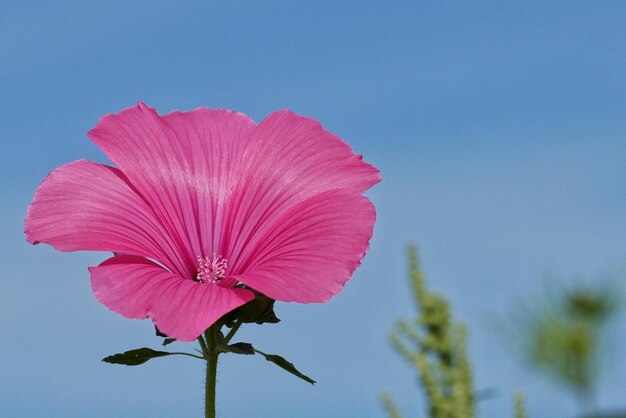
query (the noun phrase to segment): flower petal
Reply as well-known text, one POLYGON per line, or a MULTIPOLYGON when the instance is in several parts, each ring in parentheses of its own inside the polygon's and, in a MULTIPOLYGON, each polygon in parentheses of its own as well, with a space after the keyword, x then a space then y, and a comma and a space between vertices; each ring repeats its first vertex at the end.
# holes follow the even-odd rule
POLYGON ((223 315, 253 299, 254 295, 250 290, 221 287, 193 281, 179 276, 166 270, 145 258, 132 256, 114 256, 98 266, 90 268, 92 288, 97 299, 110 309, 128 318, 143 319, 150 317, 161 332, 173 338, 183 341, 192 341, 223 315))
POLYGON ((233 181, 245 148, 256 125, 246 115, 226 110, 199 109, 189 112, 176 112, 161 118, 153 109, 141 104, 116 114, 103 117, 88 135, 124 173, 133 185, 153 209, 171 236, 177 238, 185 249, 184 254, 190 271, 197 269, 197 257, 220 253, 219 242, 222 230, 225 202, 229 199, 233 181))
POLYGON ((315 196, 295 207, 274 224, 264 226, 249 244, 244 253, 244 264, 240 267, 245 273, 232 277, 276 300, 302 302, 323 302, 341 290, 359 264, 369 246, 375 219, 375 208, 368 199, 357 194, 334 190, 315 196))
MULTIPOLYGON (((244 153, 235 191, 233 191, 229 210, 228 233, 223 236, 228 240, 221 244, 229 258, 233 260, 231 274, 242 274, 249 265, 250 244, 265 239, 264 235, 274 228, 280 227, 281 220, 292 215, 296 207, 309 199, 332 190, 341 190, 355 195, 355 201, 368 188, 380 181, 379 170, 362 160, 362 156, 354 154, 349 145, 336 136, 324 130, 319 123, 313 119, 299 116, 288 110, 282 110, 269 115, 256 129, 244 153)), ((362 226, 367 230, 371 232, 371 228, 362 226)), ((363 235, 356 232, 357 237, 363 235)))
POLYGON ((361 155, 355 155, 350 146, 337 136, 325 130, 317 120, 298 115, 288 110, 280 110, 269 115, 259 124, 246 150, 244 158, 246 165, 243 169, 264 182, 270 182, 265 186, 277 194, 279 189, 296 189, 296 193, 305 193, 309 195, 315 195, 327 190, 338 189, 349 189, 362 193, 380 181, 379 171, 371 165, 363 161, 361 155))
POLYGON ((107 251, 145 256, 157 259, 172 269, 181 265, 176 246, 158 222, 145 202, 133 191, 120 171, 112 167, 83 160, 78 160, 62 166, 50 173, 37 190, 25 221, 25 230, 27 241, 34 244, 42 242, 47 243, 61 251, 91 250, 96 251, 107 251))

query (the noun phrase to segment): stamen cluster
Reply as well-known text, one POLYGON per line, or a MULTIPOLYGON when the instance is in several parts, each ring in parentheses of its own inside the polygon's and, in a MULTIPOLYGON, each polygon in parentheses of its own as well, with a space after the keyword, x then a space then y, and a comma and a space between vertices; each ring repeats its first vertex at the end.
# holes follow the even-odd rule
POLYGON ((225 277, 227 265, 227 260, 214 253, 212 257, 204 257, 198 256, 197 260, 199 265, 196 280, 202 283, 210 283, 215 284, 225 277))

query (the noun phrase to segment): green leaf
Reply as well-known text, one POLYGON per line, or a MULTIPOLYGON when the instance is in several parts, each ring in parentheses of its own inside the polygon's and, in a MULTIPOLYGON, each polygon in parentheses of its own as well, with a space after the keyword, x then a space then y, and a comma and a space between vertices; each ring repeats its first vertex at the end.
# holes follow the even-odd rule
POLYGON ((312 384, 316 384, 316 381, 298 371, 293 364, 282 357, 277 355, 269 354, 264 353, 256 349, 254 349, 255 352, 265 357, 266 360, 271 362, 292 374, 312 384))
POLYGON ((153 358, 171 355, 174 353, 151 350, 153 349, 143 347, 145 348, 135 349, 105 357, 102 361, 114 364, 121 364, 129 366, 134 366, 142 364, 153 358))
POLYGON ((157 326, 156 325, 154 326, 155 330, 155 334, 159 337, 165 338, 164 339, 163 343, 162 341, 162 346, 165 346, 172 343, 173 342, 177 340, 173 338, 171 338, 159 330, 157 326))
POLYGON ((257 324, 270 323, 279 323, 281 320, 278 318, 273 310, 273 301, 271 309, 267 310, 262 316, 260 316, 256 322, 257 324))
POLYGON ((223 338, 221 341, 218 337, 218 341, 216 343, 216 348, 218 352, 225 353, 230 353, 248 355, 254 355, 255 351, 251 343, 240 342, 228 345, 229 344, 224 343, 223 338))
POLYGON ((239 354, 250 355, 254 355, 255 351, 252 345, 253 344, 242 342, 232 344, 228 345, 228 349, 230 353, 231 352, 239 354))
POLYGON ((159 337, 168 338, 168 336, 160 331, 156 325, 154 326, 155 330, 155 334, 159 337))
POLYGON ((247 288, 255 293, 255 298, 249 302, 232 311, 228 314, 224 316, 224 322, 230 329, 237 320, 243 323, 255 323, 259 324, 268 323, 277 323, 281 321, 276 315, 273 309, 274 307, 274 300, 252 289, 247 288))
POLYGON ((167 337, 169 338, 165 338, 162 344, 162 346, 167 346, 167 345, 172 343, 176 341, 176 339, 171 338, 167 337))

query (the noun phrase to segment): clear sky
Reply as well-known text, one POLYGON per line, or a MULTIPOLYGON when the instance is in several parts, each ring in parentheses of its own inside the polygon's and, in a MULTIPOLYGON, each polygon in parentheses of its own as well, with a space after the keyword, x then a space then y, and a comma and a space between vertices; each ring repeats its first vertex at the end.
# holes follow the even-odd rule
MULTIPOLYGON (((455 312, 470 327, 470 348, 478 389, 497 389, 492 397, 479 403, 481 418, 512 417, 512 392, 525 391, 531 417, 571 417, 577 409, 569 394, 533 373, 521 360, 502 331, 501 323, 525 301, 540 297, 551 285, 576 279, 613 280, 623 292, 626 267, 626 3, 619 1, 438 2, 428 1, 111 1, 6 1, 0 13, 0 258, 4 270, 0 282, 0 408, 4 417, 161 417, 202 415, 203 364, 187 358, 161 358, 134 369, 99 362, 107 354, 143 346, 159 347, 150 321, 128 321, 99 305, 91 293, 87 269, 108 255, 91 253, 61 254, 45 246, 30 247, 23 238, 23 217, 37 185, 54 167, 79 158, 108 162, 85 134, 101 116, 143 101, 164 113, 203 106, 229 108, 246 113, 258 121, 272 111, 285 107, 319 120, 381 170, 383 181, 368 194, 378 208, 378 220, 368 256, 342 293, 325 305, 279 304, 276 309, 283 322, 273 326, 243 328, 240 337, 267 352, 282 354, 319 382, 313 388, 258 358, 224 356, 219 366, 218 403, 222 417, 382 417, 378 396, 383 389, 391 390, 403 410, 422 416, 414 377, 389 346, 385 338, 396 317, 412 314, 403 248, 410 241, 418 242, 430 285, 450 298, 455 312)), ((611 366, 604 368, 599 403, 608 407, 625 406, 626 358, 615 351, 611 366)), ((625 344, 624 314, 610 333, 616 347, 625 344)))

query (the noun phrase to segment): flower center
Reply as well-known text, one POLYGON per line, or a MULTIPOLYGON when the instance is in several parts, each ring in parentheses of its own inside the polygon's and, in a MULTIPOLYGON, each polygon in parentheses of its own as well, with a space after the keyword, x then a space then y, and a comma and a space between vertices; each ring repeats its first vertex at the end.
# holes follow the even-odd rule
POLYGON ((214 253, 212 257, 204 257, 198 256, 197 260, 199 265, 196 280, 202 283, 210 283, 215 284, 225 277, 227 265, 227 260, 214 253))

